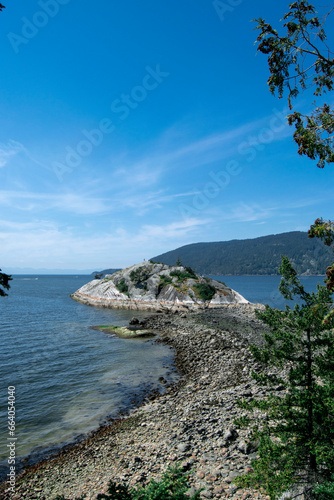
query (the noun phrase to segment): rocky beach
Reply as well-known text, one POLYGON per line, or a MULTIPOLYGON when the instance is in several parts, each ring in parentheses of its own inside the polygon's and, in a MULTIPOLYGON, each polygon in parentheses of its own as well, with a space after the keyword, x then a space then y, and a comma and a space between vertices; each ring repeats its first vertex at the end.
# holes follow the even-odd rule
POLYGON ((239 489, 234 483, 235 477, 249 470, 251 466, 251 459, 256 457, 256 444, 249 439, 249 430, 238 428, 233 421, 245 412, 238 407, 237 399, 265 398, 265 390, 252 379, 251 370, 262 370, 253 360, 249 350, 249 343, 261 344, 265 326, 256 318, 254 310, 264 306, 248 304, 233 304, 214 309, 188 313, 174 312, 155 314, 141 321, 140 327, 154 331, 158 334, 157 341, 166 343, 175 349, 175 362, 182 377, 177 385, 169 387, 164 395, 150 395, 140 407, 131 411, 130 415, 99 429, 86 439, 63 450, 57 455, 30 468, 17 478, 15 493, 5 491, 7 484, 2 484, 1 497, 5 500, 37 499, 52 500, 60 494, 71 500, 82 495, 88 500, 94 500, 98 493, 107 492, 108 481, 124 482, 130 485, 146 484, 151 478, 159 480, 169 464, 173 465, 180 464, 189 475, 190 490, 202 489, 201 498, 230 498, 234 500, 250 498, 267 498, 263 493, 246 489, 239 489))

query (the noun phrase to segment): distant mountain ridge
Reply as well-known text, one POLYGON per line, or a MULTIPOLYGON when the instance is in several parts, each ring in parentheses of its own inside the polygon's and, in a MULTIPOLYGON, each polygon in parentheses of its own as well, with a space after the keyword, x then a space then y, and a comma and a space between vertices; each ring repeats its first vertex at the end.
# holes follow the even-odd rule
POLYGON ((90 274, 93 275, 101 275, 101 277, 105 276, 107 274, 113 274, 121 269, 119 268, 110 268, 99 271, 95 271, 90 274))
POLYGON ((278 269, 281 262, 280 255, 285 255, 289 257, 298 274, 309 275, 325 275, 326 268, 333 262, 334 254, 331 247, 327 247, 317 238, 309 239, 307 232, 295 231, 251 239, 206 243, 196 243, 183 246, 152 258, 153 262, 161 262, 168 265, 174 265, 179 258, 183 265, 190 266, 199 274, 216 275, 279 275, 278 269))

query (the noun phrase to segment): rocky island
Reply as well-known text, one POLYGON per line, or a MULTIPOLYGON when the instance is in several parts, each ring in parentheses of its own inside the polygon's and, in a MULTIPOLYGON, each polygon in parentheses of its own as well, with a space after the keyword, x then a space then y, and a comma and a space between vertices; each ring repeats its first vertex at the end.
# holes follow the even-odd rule
POLYGON ((238 293, 221 282, 196 274, 190 267, 166 265, 149 261, 144 262, 116 272, 111 275, 107 275, 102 279, 95 279, 85 285, 71 295, 74 300, 88 305, 122 309, 155 311, 182 310, 194 310, 219 307, 230 304, 248 304, 247 300, 238 293))

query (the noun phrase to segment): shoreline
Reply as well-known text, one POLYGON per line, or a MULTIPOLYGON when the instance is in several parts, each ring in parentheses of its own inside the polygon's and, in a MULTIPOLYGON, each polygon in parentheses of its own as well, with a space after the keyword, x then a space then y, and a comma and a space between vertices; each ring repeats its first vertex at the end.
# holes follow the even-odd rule
MULTIPOLYGON (((116 416, 106 415, 103 419, 103 423, 97 424, 96 427, 86 432, 79 433, 70 440, 52 444, 44 447, 41 445, 36 447, 39 451, 32 450, 29 454, 16 456, 16 478, 19 478, 28 472, 51 460, 73 448, 89 440, 99 432, 105 429, 108 429, 120 421, 129 417, 131 412, 143 405, 145 401, 153 399, 164 394, 157 388, 153 389, 146 388, 137 393, 131 394, 131 401, 128 406, 122 410, 119 410, 116 416)), ((0 495, 3 490, 4 480, 10 467, 6 465, 6 471, 1 472, 0 479, 0 495)), ((163 379, 166 384, 166 388, 172 386, 173 382, 169 383, 163 379)), ((1 462, 1 468, 5 468, 3 464, 7 462, 7 459, 1 462)))
POLYGON ((156 331, 159 335, 158 342, 164 342, 175 349, 175 364, 182 378, 175 385, 168 387, 166 393, 147 397, 144 403, 130 412, 129 416, 115 420, 109 425, 101 427, 81 442, 66 447, 54 456, 28 468, 16 480, 16 493, 3 493, 5 484, 0 487, 4 500, 39 499, 50 500, 61 494, 71 499, 86 493, 87 500, 95 500, 98 493, 106 493, 109 480, 124 481, 131 485, 144 484, 152 478, 159 479, 169 463, 174 464, 180 462, 190 475, 190 485, 197 489, 203 487, 203 498, 266 498, 260 494, 247 490, 240 491, 233 485, 233 478, 248 469, 255 452, 247 442, 247 430, 233 429, 233 419, 241 412, 236 405, 236 398, 260 396, 262 390, 250 377, 250 370, 256 368, 249 352, 248 343, 260 343, 264 326, 255 318, 254 309, 264 306, 247 304, 189 313, 169 313, 152 315, 142 322, 144 327, 156 331), (233 439, 226 437, 229 431, 233 439))

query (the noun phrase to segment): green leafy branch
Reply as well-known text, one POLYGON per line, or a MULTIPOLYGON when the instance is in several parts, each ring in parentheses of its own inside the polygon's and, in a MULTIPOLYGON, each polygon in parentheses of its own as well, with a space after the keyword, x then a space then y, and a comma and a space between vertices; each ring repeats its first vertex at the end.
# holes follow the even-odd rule
MULTIPOLYGON (((332 12, 333 7, 320 18, 317 14, 315 7, 306 0, 293 1, 289 6, 289 10, 283 17, 283 24, 284 34, 282 35, 262 18, 255 19, 256 27, 260 32, 257 38, 258 50, 268 56, 268 63, 270 74, 268 81, 269 89, 274 95, 277 91, 281 99, 286 91, 290 110, 293 108, 292 102, 300 93, 312 88, 313 94, 317 99, 327 92, 333 90, 334 66, 334 57, 326 42, 327 38, 324 28, 325 21, 332 12)), ((298 146, 298 153, 318 160, 318 167, 323 168, 325 164, 334 162, 333 146, 334 142, 334 111, 328 103, 320 103, 308 116, 296 111, 288 115, 288 123, 295 126, 294 139, 298 146)))

